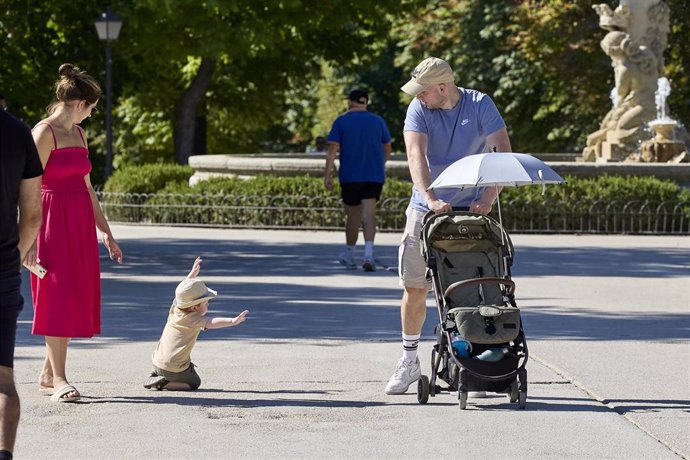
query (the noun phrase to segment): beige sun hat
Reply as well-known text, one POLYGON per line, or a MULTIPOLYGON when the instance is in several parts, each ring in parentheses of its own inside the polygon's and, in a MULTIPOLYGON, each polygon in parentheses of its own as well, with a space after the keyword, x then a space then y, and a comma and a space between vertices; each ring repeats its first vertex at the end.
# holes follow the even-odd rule
POLYGON ((197 278, 187 278, 178 285, 175 291, 175 298, 173 302, 174 306, 181 309, 185 309, 216 297, 217 295, 217 291, 208 288, 203 281, 197 278))
POLYGON ((412 77, 405 85, 401 87, 402 91, 412 96, 415 96, 425 89, 428 85, 443 83, 454 83, 455 79, 453 72, 450 66, 445 60, 434 57, 430 57, 419 63, 412 73, 412 77))

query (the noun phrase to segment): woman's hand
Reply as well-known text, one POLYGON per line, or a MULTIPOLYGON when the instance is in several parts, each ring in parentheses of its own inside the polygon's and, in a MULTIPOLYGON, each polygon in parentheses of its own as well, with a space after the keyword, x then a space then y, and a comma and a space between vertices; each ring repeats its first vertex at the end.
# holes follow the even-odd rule
POLYGON ((116 260, 120 264, 122 264, 123 257, 123 253, 118 244, 112 236, 105 233, 103 235, 103 242, 109 254, 111 260, 116 260))

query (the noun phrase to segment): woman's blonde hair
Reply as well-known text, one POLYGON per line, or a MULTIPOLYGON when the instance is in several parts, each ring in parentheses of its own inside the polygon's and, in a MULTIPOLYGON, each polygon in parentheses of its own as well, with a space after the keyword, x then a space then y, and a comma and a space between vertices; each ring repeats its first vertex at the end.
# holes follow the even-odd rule
POLYGON ((53 112, 58 103, 64 103, 76 100, 85 100, 89 105, 95 103, 101 97, 102 91, 97 81, 92 77, 71 63, 63 63, 59 69, 59 77, 55 84, 55 97, 53 102, 49 105, 47 110, 49 114, 53 112))

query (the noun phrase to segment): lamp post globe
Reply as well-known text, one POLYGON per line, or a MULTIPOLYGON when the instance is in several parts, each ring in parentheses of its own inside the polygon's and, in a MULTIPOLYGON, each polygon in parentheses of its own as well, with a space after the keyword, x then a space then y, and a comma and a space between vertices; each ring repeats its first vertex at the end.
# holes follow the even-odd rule
POLYGON ((100 40, 105 42, 106 78, 106 85, 105 89, 106 101, 105 119, 106 125, 106 150, 105 181, 112 174, 113 164, 112 135, 112 99, 111 95, 112 89, 112 74, 111 70, 112 62, 112 56, 111 43, 118 38, 122 25, 122 20, 107 7, 95 20, 95 25, 98 36, 100 40))

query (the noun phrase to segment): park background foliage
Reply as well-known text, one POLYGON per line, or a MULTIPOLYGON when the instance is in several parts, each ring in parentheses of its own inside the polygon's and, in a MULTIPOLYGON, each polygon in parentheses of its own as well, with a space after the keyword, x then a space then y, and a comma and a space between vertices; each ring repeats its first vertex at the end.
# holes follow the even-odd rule
MULTIPOLYGON (((168 164, 150 164, 141 166, 126 166, 116 172, 106 184, 102 203, 109 218, 115 221, 267 228, 338 228, 345 225, 337 180, 332 191, 324 190, 322 178, 305 176, 285 177, 262 175, 247 179, 235 177, 209 179, 190 186, 189 179, 193 171, 187 166, 168 164)), ((502 217, 509 229, 516 231, 548 231, 569 232, 581 230, 599 232, 686 232, 690 213, 690 190, 670 181, 649 177, 623 177, 603 176, 595 178, 566 177, 566 183, 559 186, 506 188, 501 191, 502 217)), ((390 177, 384 186, 377 214, 378 229, 385 231, 401 231, 404 224, 404 211, 409 201, 411 183, 390 177)), ((494 207, 493 216, 498 218, 498 208, 494 207)))
MULTIPOLYGON (((167 162, 186 164, 190 154, 202 153, 302 152, 316 135, 325 135, 334 118, 345 110, 344 94, 356 85, 370 90, 371 110, 382 115, 390 125, 395 151, 402 151, 401 126, 409 98, 399 91, 415 64, 428 55, 443 57, 455 67, 458 84, 491 93, 507 122, 515 151, 535 152, 580 152, 588 134, 594 130, 610 107, 609 93, 614 81, 610 62, 598 46, 606 31, 601 30, 591 1, 575 0, 376 0, 331 0, 327 2, 312 0, 223 0, 199 2, 195 0, 112 0, 111 7, 124 21, 119 39, 113 43, 113 76, 115 165, 167 162)), ((0 91, 7 99, 10 111, 32 125, 44 115, 60 63, 72 62, 104 81, 104 45, 97 39, 93 21, 103 8, 96 0, 38 2, 0 0, 0 91)), ((666 57, 666 75, 672 82, 671 115, 684 122, 690 120, 690 48, 684 44, 690 30, 690 0, 666 0, 671 9, 672 25, 666 57)), ((93 183, 101 183, 105 135, 103 110, 86 123, 94 166, 93 183)), ((603 2, 615 7, 618 1, 603 2)))

